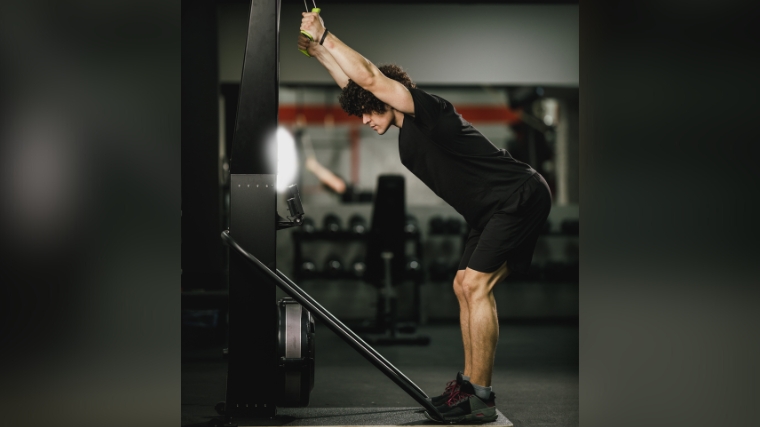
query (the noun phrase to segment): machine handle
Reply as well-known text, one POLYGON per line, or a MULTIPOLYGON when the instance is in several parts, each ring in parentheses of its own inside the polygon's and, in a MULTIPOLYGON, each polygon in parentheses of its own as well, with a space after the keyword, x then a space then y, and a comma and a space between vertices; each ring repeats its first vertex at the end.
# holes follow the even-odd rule
MULTIPOLYGON (((301 29, 301 33, 312 41, 314 41, 315 37, 308 32, 301 29)), ((313 13, 320 13, 321 9, 316 7, 311 9, 312 14, 313 13)), ((301 50, 299 49, 302 53, 308 57, 312 57, 311 56, 306 50, 301 50)))

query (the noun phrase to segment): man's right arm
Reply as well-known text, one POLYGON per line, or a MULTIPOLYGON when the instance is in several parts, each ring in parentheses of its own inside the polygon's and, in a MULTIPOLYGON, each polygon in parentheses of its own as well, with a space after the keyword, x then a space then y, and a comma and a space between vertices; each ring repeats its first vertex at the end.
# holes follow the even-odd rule
POLYGON ((299 49, 306 50, 311 56, 316 58, 327 70, 338 85, 343 89, 348 83, 349 79, 329 52, 322 46, 316 42, 312 41, 302 34, 299 34, 298 45, 299 49))
POLYGON ((362 88, 370 92, 381 101, 387 104, 400 112, 414 116, 414 102, 409 90, 401 83, 385 76, 374 64, 337 38, 333 33, 326 30, 321 16, 317 13, 310 13, 304 12, 300 29, 323 39, 323 48, 328 51, 345 75, 362 88))

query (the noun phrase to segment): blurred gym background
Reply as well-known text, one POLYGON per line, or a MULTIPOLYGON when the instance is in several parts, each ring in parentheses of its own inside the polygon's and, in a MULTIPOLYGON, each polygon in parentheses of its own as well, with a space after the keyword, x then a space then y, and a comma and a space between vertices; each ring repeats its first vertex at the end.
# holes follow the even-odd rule
MULTIPOLYGON (((577 425, 577 352, 579 241, 578 86, 578 3, 565 1, 515 2, 482 1, 471 3, 448 1, 372 2, 336 1, 318 4, 328 29, 376 64, 394 63, 403 67, 420 88, 451 101, 460 113, 491 141, 543 174, 553 191, 554 205, 528 274, 511 277, 495 288, 504 344, 521 335, 528 348, 548 354, 520 353, 519 358, 545 361, 568 368, 570 380, 563 382, 560 400, 564 409, 554 411, 552 420, 577 425)), ((432 338, 430 347, 413 349, 421 356, 453 346, 451 358, 461 357, 458 304, 451 287, 468 229, 462 218, 400 164, 395 127, 382 137, 342 111, 337 100, 340 90, 317 61, 298 53, 296 42, 304 2, 283 0, 280 19, 279 188, 298 183, 308 224, 277 232, 277 267, 344 322, 358 328, 377 321, 382 305, 382 289, 364 275, 379 176, 393 175, 403 177, 406 213, 403 280, 394 281, 399 324, 432 338)), ((250 1, 222 0, 215 2, 183 1, 182 236, 182 303, 183 406, 206 396, 185 386, 193 361, 218 359, 225 342, 227 250, 218 236, 228 226, 230 149, 234 129, 250 1)), ((320 359, 331 334, 324 328, 318 338, 318 380, 314 393, 319 405, 320 359)), ((278 199, 278 213, 287 216, 287 207, 283 193, 278 199)), ((345 357, 334 357, 335 365, 347 364, 345 357)), ((192 420, 184 417, 189 407, 183 407, 183 425, 192 420)), ((430 393, 440 391, 431 383, 430 393)))

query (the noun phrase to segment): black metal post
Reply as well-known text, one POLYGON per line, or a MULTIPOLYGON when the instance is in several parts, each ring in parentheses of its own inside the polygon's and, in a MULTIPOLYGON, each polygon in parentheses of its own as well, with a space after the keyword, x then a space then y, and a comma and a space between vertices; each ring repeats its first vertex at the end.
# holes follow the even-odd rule
POLYGON ((202 0, 188 0, 182 4, 182 93, 181 202, 181 261, 183 290, 203 289, 218 290, 226 287, 223 274, 223 246, 218 238, 219 233, 226 227, 222 227, 218 156, 219 149, 218 126, 218 64, 216 4, 202 0))
MULTIPOLYGON (((250 8, 248 32, 230 165, 231 170, 230 191, 230 233, 250 250, 273 272, 276 268, 276 201, 278 88, 279 66, 278 49, 280 0, 253 0, 250 8)), ((271 286, 253 287, 249 283, 266 281, 265 275, 244 266, 245 261, 237 251, 231 251, 229 265, 229 359, 226 396, 226 415, 239 418, 256 417, 272 417, 276 414, 275 397, 271 385, 276 382, 276 347, 277 331, 276 290, 271 286)))

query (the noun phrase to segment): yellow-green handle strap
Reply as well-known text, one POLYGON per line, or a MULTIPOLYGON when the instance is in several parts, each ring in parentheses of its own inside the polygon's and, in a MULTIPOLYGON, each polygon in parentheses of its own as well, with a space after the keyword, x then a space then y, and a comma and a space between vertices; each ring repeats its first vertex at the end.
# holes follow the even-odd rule
MULTIPOLYGON (((313 36, 309 33, 305 31, 301 30, 301 33, 311 40, 312 41, 314 41, 314 36, 313 36)), ((320 13, 321 9, 319 8, 314 8, 310 11, 313 13, 320 13)), ((311 57, 306 50, 298 50, 308 57, 311 57)))

